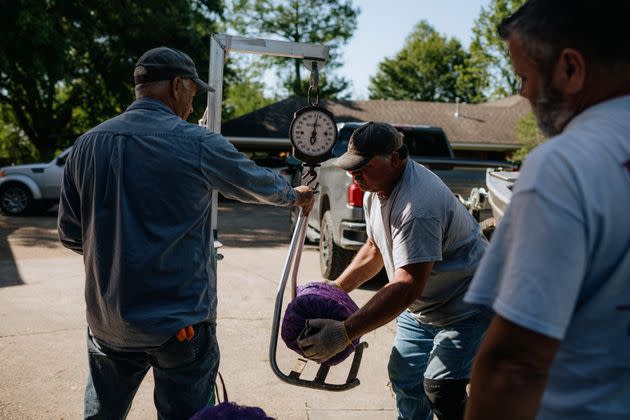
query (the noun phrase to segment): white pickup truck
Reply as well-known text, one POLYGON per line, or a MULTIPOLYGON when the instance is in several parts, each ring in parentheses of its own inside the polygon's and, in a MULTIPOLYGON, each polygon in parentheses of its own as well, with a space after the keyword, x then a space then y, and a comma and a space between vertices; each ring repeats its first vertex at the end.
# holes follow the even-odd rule
POLYGON ((50 162, 9 166, 0 168, 0 209, 4 214, 13 216, 24 215, 34 210, 48 208, 59 201, 62 178, 65 162, 71 148, 67 148, 50 162))

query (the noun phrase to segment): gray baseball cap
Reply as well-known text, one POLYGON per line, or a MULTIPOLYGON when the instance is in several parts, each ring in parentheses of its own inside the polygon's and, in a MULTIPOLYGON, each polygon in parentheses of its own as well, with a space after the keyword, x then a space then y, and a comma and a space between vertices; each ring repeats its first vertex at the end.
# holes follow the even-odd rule
POLYGON ((134 81, 135 85, 146 83, 166 80, 170 80, 177 76, 193 80, 200 89, 196 90, 199 93, 207 91, 214 92, 214 89, 200 79, 193 61, 188 55, 178 50, 166 47, 157 47, 146 52, 138 59, 134 73, 134 81))
POLYGON ((358 170, 366 164, 375 156, 388 154, 398 150, 403 146, 403 134, 389 124, 380 122, 368 122, 354 131, 350 138, 347 151, 334 162, 334 166, 350 171, 358 170))

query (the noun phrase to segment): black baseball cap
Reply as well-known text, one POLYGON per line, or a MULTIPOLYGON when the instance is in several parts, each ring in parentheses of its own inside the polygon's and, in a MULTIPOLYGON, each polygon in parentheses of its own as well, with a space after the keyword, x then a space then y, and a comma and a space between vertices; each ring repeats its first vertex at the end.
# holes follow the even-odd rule
POLYGON ((135 85, 166 80, 170 80, 177 76, 193 80, 199 88, 198 93, 206 91, 214 92, 214 89, 200 79, 193 61, 188 55, 176 49, 165 47, 158 47, 145 52, 137 61, 134 73, 134 81, 135 85))
POLYGON ((354 131, 350 138, 347 151, 334 162, 334 166, 350 171, 358 170, 368 163, 375 156, 388 154, 403 148, 403 134, 389 124, 380 122, 368 122, 354 131))

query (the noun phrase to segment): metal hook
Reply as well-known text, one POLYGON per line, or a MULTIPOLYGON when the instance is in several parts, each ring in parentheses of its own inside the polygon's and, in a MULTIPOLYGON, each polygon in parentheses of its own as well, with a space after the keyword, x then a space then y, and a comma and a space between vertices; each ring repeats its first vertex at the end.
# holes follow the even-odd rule
POLYGON ((314 62, 312 68, 310 86, 317 90, 318 90, 319 83, 319 79, 318 66, 317 62, 314 62))
POLYGON ((310 80, 310 84, 308 90, 308 97, 307 97, 309 105, 313 106, 317 106, 319 102, 319 79, 318 66, 317 62, 313 62, 310 80), (312 101, 312 93, 315 93, 314 101, 312 101))
POLYGON ((319 184, 317 181, 314 186, 312 185, 316 180, 318 175, 315 169, 315 168, 320 165, 316 165, 314 166, 309 166, 309 167, 308 171, 301 177, 304 181, 304 185, 310 186, 313 190, 317 190, 319 184))
POLYGON ((319 103, 319 89, 314 89, 313 87, 309 87, 308 90, 308 94, 307 98, 309 105, 313 106, 317 106, 319 103), (315 99, 313 102, 311 99, 312 94, 311 96, 313 89, 315 93, 315 99))

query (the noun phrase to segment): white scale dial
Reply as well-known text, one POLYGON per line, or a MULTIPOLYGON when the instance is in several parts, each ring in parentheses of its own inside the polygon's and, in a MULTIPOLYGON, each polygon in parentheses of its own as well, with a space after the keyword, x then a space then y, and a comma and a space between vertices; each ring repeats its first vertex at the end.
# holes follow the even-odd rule
POLYGON ((318 156, 323 155, 330 151, 335 144, 337 132, 334 121, 330 116, 316 109, 314 110, 309 110, 297 116, 291 127, 291 135, 294 146, 301 152, 309 156, 318 156))

